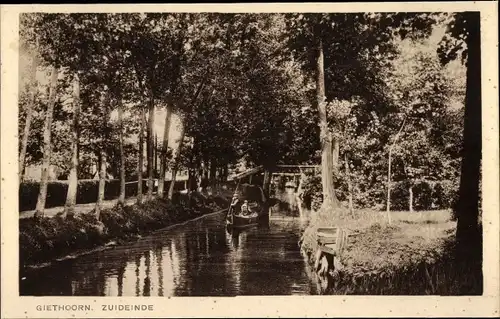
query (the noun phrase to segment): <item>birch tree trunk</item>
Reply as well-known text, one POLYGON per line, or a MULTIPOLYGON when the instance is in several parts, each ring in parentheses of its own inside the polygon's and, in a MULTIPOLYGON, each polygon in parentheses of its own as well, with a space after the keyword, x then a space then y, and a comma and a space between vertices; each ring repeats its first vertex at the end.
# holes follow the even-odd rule
POLYGON ((44 129, 44 139, 42 168, 40 186, 40 190, 38 196, 36 208, 34 216, 35 218, 39 218, 43 217, 47 194, 48 176, 50 164, 51 154, 51 130, 56 94, 58 75, 58 71, 57 67, 53 66, 52 68, 51 75, 49 97, 44 129))
POLYGON ((98 192, 98 196, 95 207, 95 216, 97 220, 99 220, 105 193, 106 171, 106 154, 104 146, 101 146, 100 155, 100 164, 99 179, 98 192))
POLYGON ((387 193, 386 210, 388 223, 391 224, 392 221, 390 212, 391 198, 390 199, 391 191, 391 182, 392 156, 392 152, 393 148, 396 144, 399 137, 405 125, 406 121, 406 116, 403 120, 399 130, 396 135, 393 142, 389 148, 388 157, 388 166, 387 187, 387 193))
POLYGON ((354 218, 353 201, 353 194, 352 179, 351 177, 349 165, 348 158, 347 154, 344 155, 345 163, 345 167, 347 179, 348 187, 348 194, 349 208, 349 212, 354 218))
POLYGON ((143 195, 143 183, 144 149, 144 139, 145 117, 145 110, 141 107, 140 117, 141 117, 140 121, 139 140, 139 148, 137 174, 138 178, 137 193, 137 203, 142 203, 143 195))
POLYGON ((168 145, 170 126, 171 125, 172 109, 171 105, 168 104, 166 109, 165 122, 163 138, 161 153, 160 164, 159 182, 158 187, 158 196, 163 199, 164 194, 164 190, 165 176, 167 169, 167 157, 168 145))
POLYGON ((106 144, 110 138, 107 133, 108 119, 108 115, 109 105, 111 101, 108 93, 105 97, 103 105, 104 109, 102 117, 102 127, 106 133, 103 135, 100 147, 100 151, 99 155, 100 159, 99 178, 98 195, 95 207, 95 216, 97 220, 99 220, 105 195, 105 188, 107 168, 106 144))
POLYGON ((72 137, 71 145, 72 147, 72 157, 69 178, 68 188, 67 195, 64 212, 65 216, 70 218, 74 216, 77 195, 78 181, 79 152, 79 127, 80 105, 80 86, 79 79, 76 74, 73 84, 73 110, 72 137))
POLYGON ((413 212, 413 186, 410 186, 409 189, 409 211, 412 212, 413 212))
POLYGON ((179 144, 176 150, 174 160, 174 165, 172 171, 172 176, 171 181, 169 186, 168 197, 169 200, 172 200, 173 196, 175 183, 176 179, 176 175, 179 167, 180 161, 180 156, 182 151, 183 143, 184 145, 185 129, 186 123, 183 121, 181 121, 181 127, 179 140, 179 144))
POLYGON ((31 125, 33 114, 33 110, 35 102, 37 88, 36 73, 38 65, 38 59, 35 57, 33 61, 31 80, 29 91, 30 97, 26 109, 26 118, 22 140, 20 153, 19 160, 19 178, 21 184, 24 178, 25 165, 25 161, 27 149, 27 144, 30 133, 31 125))
POLYGON ((154 140, 153 146, 154 144, 153 151, 153 160, 154 166, 153 173, 153 177, 156 178, 156 176, 158 169, 158 143, 157 134, 154 134, 154 140))
POLYGON ((118 101, 118 116, 119 138, 120 164, 120 192, 118 202, 123 205, 125 202, 126 185, 125 182, 125 173, 126 167, 124 149, 123 124, 123 103, 120 98, 118 101))
POLYGON ((392 154, 392 147, 389 151, 388 158, 388 166, 387 185, 387 193, 386 208, 387 216, 389 224, 391 223, 390 209, 391 201, 391 174, 392 154))
POLYGON ((148 128, 147 126, 148 134, 147 160, 148 162, 148 192, 147 194, 148 200, 151 200, 153 196, 154 180, 153 182, 154 175, 153 177, 154 168, 153 155, 154 157, 153 150, 154 144, 153 137, 154 139, 153 133, 153 129, 155 118, 155 110, 153 92, 150 92, 151 95, 149 103, 149 107, 148 128))

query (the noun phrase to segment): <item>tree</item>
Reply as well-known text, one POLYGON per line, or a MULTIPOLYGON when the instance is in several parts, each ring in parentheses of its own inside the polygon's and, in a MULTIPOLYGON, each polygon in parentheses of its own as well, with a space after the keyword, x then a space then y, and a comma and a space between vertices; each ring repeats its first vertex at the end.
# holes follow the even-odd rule
POLYGON ((53 66, 51 71, 50 86, 50 92, 46 115, 43 138, 43 155, 42 172, 40 184, 40 189, 37 201, 36 209, 35 214, 35 218, 39 218, 43 216, 44 212, 45 205, 47 193, 48 177, 48 172, 50 163, 51 155, 51 142, 52 122, 54 106, 56 97, 55 95, 57 86, 58 74, 58 68, 55 66, 53 66))
POLYGON ((99 153, 98 157, 99 159, 99 177, 98 192, 98 196, 95 207, 95 217, 99 220, 103 202, 105 194, 105 185, 107 177, 107 142, 109 139, 110 134, 109 119, 109 112, 111 99, 110 92, 106 90, 103 92, 102 103, 101 107, 99 108, 100 112, 101 120, 101 126, 103 129, 98 145, 99 153))
POLYGON ((322 129, 320 135, 322 142, 322 180, 325 202, 333 201, 327 198, 334 198, 336 189, 332 187, 334 172, 333 157, 337 157, 337 144, 341 148, 336 137, 339 130, 335 127, 328 128, 325 124, 328 120, 327 110, 323 108, 321 103, 327 103, 333 98, 341 100, 348 100, 354 97, 359 97, 364 100, 364 115, 374 110, 379 116, 391 111, 391 104, 385 93, 386 85, 379 73, 385 69, 397 53, 393 40, 394 36, 398 35, 416 38, 428 35, 432 29, 432 23, 436 20, 432 14, 410 13, 379 14, 375 13, 357 13, 355 14, 298 14, 288 15, 289 31, 294 33, 290 36, 290 45, 295 56, 302 62, 303 70, 310 76, 316 78, 316 102, 318 106, 319 124, 322 129), (308 50, 312 46, 316 50, 308 50), (331 155, 335 149, 335 156, 331 155))
POLYGON ((316 44, 315 50, 317 55, 316 60, 316 100, 320 120, 319 124, 320 128, 320 138, 322 146, 321 150, 322 158, 321 162, 322 170, 323 202, 323 207, 329 207, 336 204, 337 198, 336 200, 335 191, 333 183, 333 146, 332 148, 333 139, 331 134, 328 129, 327 122, 325 87, 324 72, 324 62, 323 43, 321 31, 321 27, 319 25, 315 25, 314 35, 316 44))
POLYGON ((120 192, 118 202, 123 205, 125 202, 125 197, 126 185, 125 183, 126 167, 124 145, 123 111, 123 100, 117 100, 118 114, 119 138, 120 160, 120 192))
POLYGON ((133 57, 132 64, 141 89, 146 94, 148 102, 147 147, 148 189, 148 198, 152 198, 153 189, 154 167, 154 138, 153 131, 156 103, 164 101, 173 98, 172 89, 175 84, 179 81, 177 69, 178 67, 178 54, 175 50, 180 49, 178 45, 173 45, 178 36, 177 25, 183 20, 184 14, 175 14, 149 13, 147 14, 135 14, 128 17, 131 22, 131 33, 135 35, 130 39, 131 57, 133 57))
POLYGON ((32 121, 33 115, 33 110, 35 102, 38 87, 37 89, 36 73, 38 65, 38 58, 35 53, 33 57, 33 62, 31 67, 32 71, 31 75, 28 89, 29 93, 29 98, 28 102, 26 106, 26 116, 23 135, 22 136, 22 141, 20 153, 19 158, 19 177, 21 183, 24 177, 24 173, 26 162, 26 154, 28 142, 28 139, 30 135, 32 121))
POLYGON ((153 128, 155 120, 155 110, 154 97, 151 89, 150 93, 151 95, 148 107, 149 111, 147 129, 147 152, 148 174, 148 191, 147 195, 149 200, 151 200, 153 195, 153 191, 154 183, 153 179, 154 177, 154 147, 153 128))
POLYGON ((184 104, 185 103, 181 102, 181 109, 185 109, 185 113, 181 120, 181 124, 180 135, 177 149, 174 158, 174 165, 172 169, 172 176, 168 194, 168 199, 172 200, 176 178, 176 175, 180 165, 181 160, 181 156, 185 137, 186 129, 187 124, 188 126, 187 116, 194 108, 199 98, 199 97, 203 90, 207 77, 205 76, 202 80, 198 86, 197 90, 192 100, 191 100, 188 108, 183 108, 184 104))
POLYGON ((67 195, 65 207, 65 212, 66 216, 71 217, 74 215, 74 210, 76 202, 78 182, 78 167, 79 159, 78 161, 79 149, 79 129, 80 103, 80 84, 79 80, 78 75, 75 75, 73 87, 73 110, 72 137, 71 147, 72 149, 72 155, 70 172, 69 179, 67 195))
POLYGON ((458 200, 454 208, 455 213, 458 218, 457 229, 457 241, 463 254, 477 252, 481 250, 478 246, 481 238, 480 229, 478 224, 479 210, 478 206, 479 200, 479 192, 482 140, 481 109, 481 85, 480 16, 479 12, 465 12, 454 14, 448 26, 447 32, 438 51, 443 63, 447 63, 461 55, 462 62, 466 62, 467 69, 463 143, 459 195, 458 200))
POLYGON ((170 104, 167 104, 166 109, 165 121, 163 139, 161 150, 160 161, 159 183, 158 184, 158 195, 161 199, 164 195, 164 190, 165 176, 167 169, 167 159, 168 145, 169 135, 172 113, 172 108, 170 104))
POLYGON ((137 171, 138 183, 137 190, 137 202, 142 204, 143 190, 143 171, 144 163, 143 165, 144 155, 144 137, 145 121, 146 123, 145 116, 145 111, 144 107, 140 107, 140 117, 139 140, 138 164, 137 171))

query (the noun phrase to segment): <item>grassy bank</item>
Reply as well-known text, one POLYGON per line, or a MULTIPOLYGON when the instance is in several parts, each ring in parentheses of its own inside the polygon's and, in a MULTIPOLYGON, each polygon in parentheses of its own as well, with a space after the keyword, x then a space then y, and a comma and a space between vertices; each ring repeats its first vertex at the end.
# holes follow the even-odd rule
POLYGON ((23 268, 30 265, 39 264, 50 261, 72 254, 104 245, 112 241, 118 243, 132 240, 151 231, 159 229, 226 208, 230 198, 228 194, 222 194, 214 196, 206 196, 199 194, 193 194, 190 201, 187 195, 180 195, 172 202, 162 199, 154 199, 141 204, 136 204, 129 206, 118 205, 110 209, 106 209, 101 212, 101 220, 96 220, 93 211, 76 215, 73 219, 65 219, 58 216, 51 218, 43 218, 37 221, 31 218, 19 220, 20 239, 20 267, 23 268))
POLYGON ((309 226, 303 234, 302 248, 312 261, 317 248, 315 233, 318 227, 336 226, 345 228, 349 232, 348 242, 345 250, 339 258, 341 266, 328 274, 324 294, 370 294, 393 295, 423 295, 427 294, 442 295, 477 295, 482 293, 481 263, 477 260, 460 260, 455 257, 454 236, 457 222, 452 221, 450 212, 445 210, 440 211, 406 212, 391 212, 392 224, 388 225, 386 212, 366 210, 355 212, 354 216, 334 216, 322 212, 314 213, 309 226))

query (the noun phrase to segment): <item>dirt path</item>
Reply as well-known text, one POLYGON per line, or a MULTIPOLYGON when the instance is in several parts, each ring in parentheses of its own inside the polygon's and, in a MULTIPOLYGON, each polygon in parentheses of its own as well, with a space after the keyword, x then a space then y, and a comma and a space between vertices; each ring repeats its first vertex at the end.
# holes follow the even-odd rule
MULTIPOLYGON (((89 212, 95 208, 95 203, 89 203, 85 204, 79 204, 75 206, 75 213, 78 214, 89 212)), ((59 207, 46 208, 44 211, 44 217, 55 217, 58 213, 62 213, 64 209, 64 206, 57 206, 59 207)), ((118 199, 114 199, 112 200, 107 200, 102 203, 102 208, 106 209, 107 208, 111 208, 117 204, 118 199)), ((20 212, 20 218, 30 218, 34 216, 35 210, 26 211, 20 212)), ((128 206, 133 204, 137 201, 135 197, 125 199, 125 205, 128 206)))
MULTIPOLYGON (((88 203, 86 204, 77 204, 75 207, 75 213, 78 214, 84 213, 92 211, 95 207, 95 203, 88 203)), ((64 206, 57 206, 59 207, 46 208, 44 211, 44 217, 53 217, 60 213, 62 213, 64 209, 64 206)), ((117 204, 118 199, 111 200, 107 200, 103 202, 102 207, 104 209, 111 208, 117 204)), ((30 218, 34 216, 35 210, 31 210, 29 211, 24 211, 19 213, 19 218, 30 218)), ((218 190, 217 193, 222 196, 230 198, 232 195, 232 191, 228 190, 218 190)), ((125 198, 125 205, 128 206, 134 204, 136 201, 136 197, 125 198)), ((144 200, 147 198, 146 194, 143 196, 144 200)), ((155 191, 152 195, 156 195, 155 191)))

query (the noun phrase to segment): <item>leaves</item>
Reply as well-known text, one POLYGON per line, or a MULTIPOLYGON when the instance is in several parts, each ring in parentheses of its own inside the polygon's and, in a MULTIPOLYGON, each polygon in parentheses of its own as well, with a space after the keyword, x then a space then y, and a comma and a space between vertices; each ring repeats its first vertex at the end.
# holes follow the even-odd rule
MULTIPOLYGON (((72 116, 70 82, 77 73, 81 82, 80 155, 83 167, 91 167, 100 148, 105 147, 112 164, 117 154, 116 101, 122 100, 125 111, 124 121, 127 156, 127 170, 131 175, 136 162, 140 112, 152 98, 157 110, 169 105, 186 123, 186 146, 182 165, 196 170, 211 161, 219 165, 234 164, 241 161, 256 165, 319 163, 320 140, 314 88, 314 34, 319 34, 324 48, 326 103, 328 127, 341 144, 339 152, 349 154, 354 188, 369 202, 380 201, 386 176, 388 150, 404 118, 407 122, 394 149, 394 177, 396 181, 423 179, 453 179, 457 176, 463 97, 465 90, 463 70, 450 71, 453 63, 443 66, 440 61, 464 54, 467 38, 464 32, 465 15, 457 14, 447 16, 425 13, 228 14, 218 13, 176 13, 52 14, 39 13, 21 15, 21 42, 26 54, 26 69, 37 56, 41 61, 38 73, 51 63, 62 67, 54 125, 54 163, 65 168, 69 152, 67 134, 72 116), (446 19, 452 22, 438 54, 425 48, 433 46, 425 42, 437 22, 446 19), (202 82, 199 100, 194 98, 202 82)), ((47 98, 47 83, 40 80, 28 158, 34 163, 40 159, 40 123, 47 98)), ((20 116, 28 98, 26 89, 33 81, 25 71, 21 80, 20 116)))

